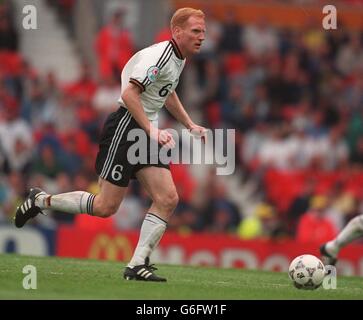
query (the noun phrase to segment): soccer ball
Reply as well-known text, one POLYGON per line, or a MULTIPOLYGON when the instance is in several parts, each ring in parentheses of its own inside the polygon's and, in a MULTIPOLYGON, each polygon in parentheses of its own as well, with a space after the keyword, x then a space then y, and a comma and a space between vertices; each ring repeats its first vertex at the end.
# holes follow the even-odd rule
POLYGON ((322 283, 324 279, 326 273, 325 268, 322 262, 316 257, 312 255, 308 254, 297 256, 290 264, 288 273, 290 278, 293 282, 294 286, 299 289, 312 290, 317 289, 322 283))

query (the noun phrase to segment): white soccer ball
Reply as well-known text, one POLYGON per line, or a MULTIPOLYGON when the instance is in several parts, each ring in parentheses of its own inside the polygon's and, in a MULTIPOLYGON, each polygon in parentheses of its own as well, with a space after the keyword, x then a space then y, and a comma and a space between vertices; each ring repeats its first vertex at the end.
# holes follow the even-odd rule
POLYGON ((317 289, 323 282, 326 272, 324 265, 321 260, 314 256, 309 254, 305 254, 297 257, 290 264, 288 273, 290 278, 293 282, 294 286, 299 289, 312 290, 317 289))

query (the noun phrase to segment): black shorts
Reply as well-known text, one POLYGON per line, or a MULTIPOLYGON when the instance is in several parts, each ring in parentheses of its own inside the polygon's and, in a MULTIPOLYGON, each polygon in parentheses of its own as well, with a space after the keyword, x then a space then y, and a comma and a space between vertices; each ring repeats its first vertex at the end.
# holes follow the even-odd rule
MULTIPOLYGON (((144 144, 147 151, 147 160, 135 164, 134 161, 130 162, 127 155, 130 148, 135 146, 135 140, 128 139, 129 130, 136 129, 142 130, 141 128, 126 108, 120 107, 117 111, 110 114, 106 120, 101 135, 99 146, 99 151, 97 155, 95 167, 98 175, 111 183, 123 187, 127 187, 130 179, 136 179, 135 173, 141 169, 148 166, 155 166, 169 169, 169 164, 165 164, 160 161, 158 157, 153 157, 151 162, 150 159, 150 138, 143 129, 143 133, 147 141, 146 145, 144 144)), ((157 144, 157 150, 159 151, 161 146, 157 144)))

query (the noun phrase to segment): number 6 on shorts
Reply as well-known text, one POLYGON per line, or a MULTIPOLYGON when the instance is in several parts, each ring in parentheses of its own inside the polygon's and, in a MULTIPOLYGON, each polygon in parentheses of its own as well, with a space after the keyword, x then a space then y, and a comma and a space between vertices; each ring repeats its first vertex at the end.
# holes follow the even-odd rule
POLYGON ((118 181, 122 179, 122 174, 123 166, 119 164, 117 165, 115 165, 113 169, 111 175, 113 180, 118 181))

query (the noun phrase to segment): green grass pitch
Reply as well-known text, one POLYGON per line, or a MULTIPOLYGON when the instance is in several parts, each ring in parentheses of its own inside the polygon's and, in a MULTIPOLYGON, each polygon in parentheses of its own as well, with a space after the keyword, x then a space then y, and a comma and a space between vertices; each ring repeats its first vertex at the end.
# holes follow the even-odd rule
POLYGON ((126 281, 121 276, 125 263, 93 260, 67 259, 54 257, 33 257, 10 254, 0 255, 0 299, 53 299, 57 300, 80 299, 161 300, 231 300, 307 299, 311 300, 322 299, 363 299, 362 277, 338 277, 336 289, 328 290, 321 288, 314 291, 305 291, 294 288, 286 273, 238 269, 225 269, 200 267, 165 265, 159 265, 157 273, 168 278, 168 283, 154 283, 135 281, 126 281), (37 290, 24 290, 22 283, 25 276, 22 272, 25 265, 32 265, 36 267, 37 273, 37 290))

